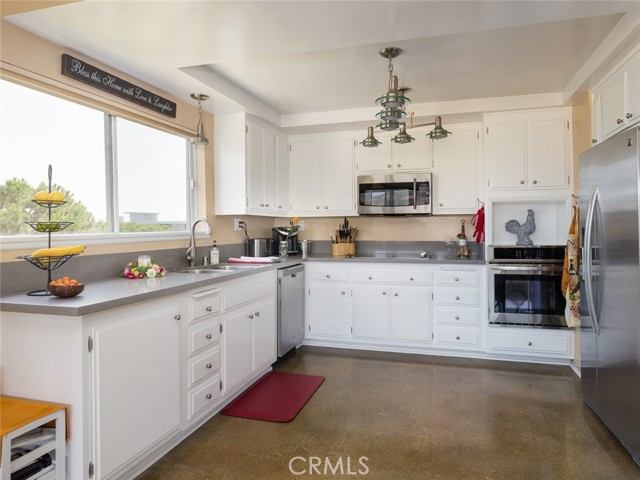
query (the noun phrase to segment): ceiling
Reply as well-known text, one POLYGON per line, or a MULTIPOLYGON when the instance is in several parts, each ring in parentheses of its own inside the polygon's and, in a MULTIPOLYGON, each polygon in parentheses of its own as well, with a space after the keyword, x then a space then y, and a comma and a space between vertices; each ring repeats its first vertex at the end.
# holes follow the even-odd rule
POLYGON ((3 19, 50 41, 72 49, 140 79, 190 103, 189 93, 205 93, 213 97, 202 106, 212 114, 246 110, 295 132, 308 128, 375 123, 374 99, 387 91, 388 61, 377 54, 382 47, 397 46, 404 51, 393 63, 401 85, 411 87, 412 110, 419 116, 479 114, 489 98, 539 98, 565 101, 588 81, 598 59, 615 49, 625 18, 636 29, 640 23, 640 2, 636 1, 220 1, 86 0, 20 13, 3 14, 3 19))

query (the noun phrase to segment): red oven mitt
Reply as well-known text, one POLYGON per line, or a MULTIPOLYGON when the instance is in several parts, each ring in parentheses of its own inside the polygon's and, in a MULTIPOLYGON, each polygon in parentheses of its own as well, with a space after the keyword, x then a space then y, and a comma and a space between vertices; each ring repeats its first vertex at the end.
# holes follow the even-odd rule
POLYGON ((473 237, 478 245, 481 244, 484 239, 484 205, 477 211, 476 215, 472 218, 471 223, 475 228, 473 235, 473 237))

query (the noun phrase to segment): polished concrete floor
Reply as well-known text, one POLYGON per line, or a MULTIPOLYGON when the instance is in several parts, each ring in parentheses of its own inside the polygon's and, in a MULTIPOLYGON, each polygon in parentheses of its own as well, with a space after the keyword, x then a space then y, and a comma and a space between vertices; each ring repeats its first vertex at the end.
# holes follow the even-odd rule
POLYGON ((640 469, 593 413, 582 403, 579 380, 568 367, 551 366, 452 358, 304 347, 274 365, 279 370, 325 376, 326 380, 294 420, 288 423, 277 423, 217 415, 143 474, 138 480, 166 479, 213 480, 258 480, 335 477, 392 480, 429 479, 581 479, 640 479, 640 469))

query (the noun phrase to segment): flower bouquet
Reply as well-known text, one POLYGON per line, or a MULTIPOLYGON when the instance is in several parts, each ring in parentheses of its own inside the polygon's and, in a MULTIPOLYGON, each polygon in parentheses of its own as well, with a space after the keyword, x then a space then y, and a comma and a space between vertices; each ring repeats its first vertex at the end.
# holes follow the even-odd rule
POLYGON ((160 277, 166 276, 167 272, 166 268, 153 262, 147 264, 137 265, 132 262, 126 264, 121 274, 122 277, 130 279, 136 279, 160 277))

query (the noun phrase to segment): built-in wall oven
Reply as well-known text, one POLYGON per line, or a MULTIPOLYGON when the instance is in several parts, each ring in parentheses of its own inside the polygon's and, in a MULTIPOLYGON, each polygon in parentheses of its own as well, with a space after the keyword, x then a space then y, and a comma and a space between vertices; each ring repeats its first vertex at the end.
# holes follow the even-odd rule
POLYGON ((490 277, 489 282, 489 325, 500 325, 557 328, 567 328, 564 312, 565 312, 566 301, 561 290, 561 284, 564 256, 564 246, 519 246, 490 246, 488 251, 490 277))

